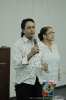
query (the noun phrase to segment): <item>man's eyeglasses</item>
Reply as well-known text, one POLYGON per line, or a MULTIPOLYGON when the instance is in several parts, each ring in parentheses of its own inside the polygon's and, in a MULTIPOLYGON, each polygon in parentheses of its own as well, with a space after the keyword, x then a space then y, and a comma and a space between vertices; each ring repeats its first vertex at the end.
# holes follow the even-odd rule
POLYGON ((48 34, 52 34, 56 32, 48 32, 50 33, 46 33, 46 36, 48 34))

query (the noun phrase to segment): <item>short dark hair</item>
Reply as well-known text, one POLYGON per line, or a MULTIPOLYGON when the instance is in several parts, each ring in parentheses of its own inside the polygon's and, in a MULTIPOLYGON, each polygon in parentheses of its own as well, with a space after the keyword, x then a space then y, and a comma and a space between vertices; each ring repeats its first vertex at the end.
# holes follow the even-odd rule
MULTIPOLYGON (((33 19, 29 18, 22 20, 21 27, 21 29, 25 29, 25 26, 26 22, 30 21, 34 23, 35 23, 33 19)), ((22 33, 21 31, 21 37, 25 36, 24 35, 23 31, 22 33)))
POLYGON ((50 27, 51 28, 53 27, 47 26, 42 28, 41 27, 40 34, 39 32, 38 36, 41 42, 43 39, 43 34, 47 35, 46 34, 46 33, 50 27))

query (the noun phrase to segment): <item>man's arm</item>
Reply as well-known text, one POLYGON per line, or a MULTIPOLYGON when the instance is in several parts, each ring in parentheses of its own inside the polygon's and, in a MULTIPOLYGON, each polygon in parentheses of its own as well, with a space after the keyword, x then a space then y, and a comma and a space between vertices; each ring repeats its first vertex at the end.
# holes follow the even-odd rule
POLYGON ((25 66, 29 64, 29 60, 39 51, 38 46, 36 44, 31 50, 31 52, 27 55, 23 57, 22 56, 22 44, 18 43, 17 43, 13 45, 12 48, 12 56, 13 64, 15 69, 22 68, 20 67, 25 66))

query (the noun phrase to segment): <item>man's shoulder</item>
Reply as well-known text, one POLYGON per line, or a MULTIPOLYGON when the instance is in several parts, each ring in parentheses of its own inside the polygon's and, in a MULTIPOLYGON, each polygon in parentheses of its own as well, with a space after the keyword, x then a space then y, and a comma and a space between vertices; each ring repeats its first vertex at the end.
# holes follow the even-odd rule
POLYGON ((21 45, 22 41, 22 38, 18 39, 12 46, 12 47, 15 46, 21 45))

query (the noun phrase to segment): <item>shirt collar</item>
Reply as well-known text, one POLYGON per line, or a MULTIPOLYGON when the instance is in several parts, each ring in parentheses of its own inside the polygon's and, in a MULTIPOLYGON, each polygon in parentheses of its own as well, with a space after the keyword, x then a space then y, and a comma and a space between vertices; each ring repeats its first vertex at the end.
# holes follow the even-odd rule
MULTIPOLYGON (((42 42, 45 47, 49 47, 46 45, 42 42)), ((53 46, 53 43, 51 43, 51 46, 53 46)))
MULTIPOLYGON (((24 36, 22 37, 24 38, 22 38, 24 42, 25 43, 30 42, 29 39, 24 36)), ((34 41, 32 44, 34 45, 34 41)))
POLYGON ((28 39, 24 36, 23 35, 23 41, 26 43, 28 41, 30 40, 28 39))

